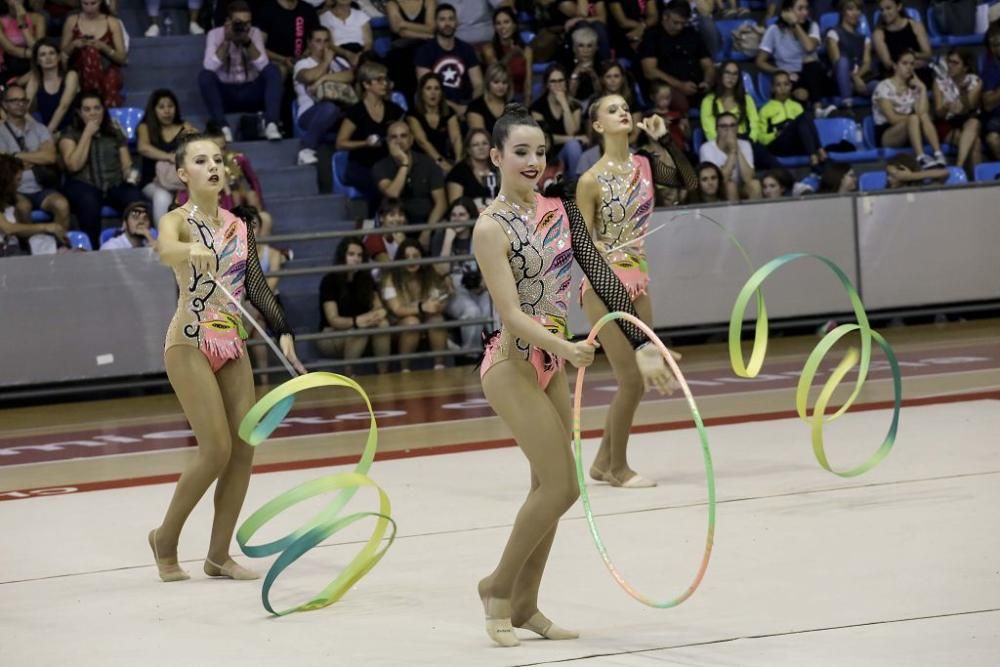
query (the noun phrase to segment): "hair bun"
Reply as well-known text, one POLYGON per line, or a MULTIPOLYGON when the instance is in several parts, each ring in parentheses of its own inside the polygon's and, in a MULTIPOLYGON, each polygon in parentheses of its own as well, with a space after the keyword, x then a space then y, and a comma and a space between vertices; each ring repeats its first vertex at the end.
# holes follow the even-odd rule
POLYGON ((505 106, 502 115, 530 115, 529 109, 519 102, 508 102, 505 106))

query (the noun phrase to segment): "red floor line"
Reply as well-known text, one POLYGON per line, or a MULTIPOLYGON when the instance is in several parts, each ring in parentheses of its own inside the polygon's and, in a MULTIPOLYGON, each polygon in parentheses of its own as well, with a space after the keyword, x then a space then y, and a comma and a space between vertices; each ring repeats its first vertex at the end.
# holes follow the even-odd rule
MULTIPOLYGON (((85 492, 135 487, 175 482, 179 477, 179 473, 86 483, 56 487, 9 491, 0 493, 0 502, 4 501, 85 492)), ((376 460, 390 460, 487 450, 515 446, 513 439, 490 440, 385 452, 376 455, 376 460)), ((252 467, 255 473, 266 473, 346 465, 356 462, 358 456, 341 456, 325 458, 263 464, 252 467)), ((934 396, 902 400, 902 407, 916 407, 928 405, 967 402, 978 400, 1000 400, 1000 391, 985 391, 943 396, 934 396)), ((792 418, 798 416, 795 410, 781 411, 710 418, 703 420, 706 427, 738 424, 792 418)), ((631 433, 646 433, 684 429, 693 426, 689 420, 644 424, 631 428, 631 433)), ((893 401, 880 401, 854 405, 851 410, 859 412, 886 409, 893 407, 893 401)), ((591 429, 581 433, 584 438, 596 437, 602 433, 602 429, 591 429)), ((831 405, 829 412, 835 411, 836 407, 831 405)))

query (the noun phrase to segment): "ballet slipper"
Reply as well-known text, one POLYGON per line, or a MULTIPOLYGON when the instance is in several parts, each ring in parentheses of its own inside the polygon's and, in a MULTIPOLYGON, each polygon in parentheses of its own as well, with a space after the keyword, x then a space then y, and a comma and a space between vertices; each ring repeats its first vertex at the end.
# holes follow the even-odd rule
POLYGON ((606 481, 605 478, 606 473, 598 468, 596 464, 591 466, 589 473, 592 480, 599 481, 606 481))
POLYGON ((254 571, 240 565, 231 559, 227 560, 222 566, 218 564, 207 558, 203 567, 205 574, 211 577, 227 577, 234 580, 255 580, 260 578, 260 574, 254 571))
POLYGON ((604 480, 614 487, 635 489, 640 488, 649 488, 657 486, 656 481, 648 479, 637 473, 624 482, 620 480, 612 473, 609 471, 604 474, 604 480))
POLYGON ((157 529, 153 529, 148 536, 148 541, 152 549, 159 576, 163 582, 170 582, 181 581, 189 579, 190 575, 180 567, 178 563, 168 563, 164 558, 162 561, 158 555, 156 544, 156 537, 157 529))
POLYGON ((520 642, 514 633, 510 617, 510 600, 481 596, 485 614, 485 627, 487 635, 496 643, 502 647, 511 647, 518 646, 520 642))
POLYGON ((516 626, 522 629, 528 630, 550 640, 563 640, 576 639, 579 637, 579 633, 559 627, 546 617, 540 612, 536 612, 526 621, 516 626))

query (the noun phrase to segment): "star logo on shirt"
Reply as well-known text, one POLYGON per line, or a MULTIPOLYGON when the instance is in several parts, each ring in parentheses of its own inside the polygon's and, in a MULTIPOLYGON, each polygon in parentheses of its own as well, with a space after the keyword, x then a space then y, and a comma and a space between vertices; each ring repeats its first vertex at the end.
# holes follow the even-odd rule
POLYGON ((434 70, 441 78, 445 87, 450 88, 459 88, 462 84, 462 79, 466 70, 465 63, 459 59, 452 57, 448 57, 437 62, 434 70))

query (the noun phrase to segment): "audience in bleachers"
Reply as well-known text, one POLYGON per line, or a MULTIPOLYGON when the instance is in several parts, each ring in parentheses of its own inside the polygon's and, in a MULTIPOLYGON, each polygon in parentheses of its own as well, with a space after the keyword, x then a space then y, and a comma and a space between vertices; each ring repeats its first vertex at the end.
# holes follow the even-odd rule
POLYGON ((843 194, 856 192, 858 188, 858 178, 853 168, 849 164, 828 162, 824 167, 820 179, 818 193, 825 194, 843 194))
POLYGON ((309 37, 320 24, 316 9, 311 5, 301 0, 273 0, 258 4, 252 18, 252 23, 266 34, 266 53, 271 63, 278 67, 283 80, 288 80, 294 69, 296 61, 305 54, 308 49, 309 37))
POLYGON ((20 79, 28 97, 31 111, 39 116, 39 120, 53 133, 64 130, 72 120, 71 108, 74 100, 80 89, 79 76, 74 70, 67 70, 61 57, 58 44, 52 39, 43 39, 35 44, 32 57, 32 67, 28 74, 20 79))
POLYGON ((412 96, 416 88, 416 70, 413 65, 418 50, 428 41, 435 37, 435 11, 437 7, 437 0, 387 0, 385 4, 386 14, 393 39, 392 44, 392 57, 389 61, 391 77, 397 89, 407 96, 412 96))
POLYGON ((125 136, 112 122, 98 92, 83 92, 78 98, 73 123, 60 137, 58 147, 66 172, 63 191, 82 229, 89 236, 93 247, 98 247, 103 207, 107 205, 121 212, 128 204, 144 199, 138 187, 139 175, 133 164, 125 136))
POLYGON ((234 141, 233 133, 224 114, 232 112, 264 112, 265 125, 264 132, 267 139, 276 141, 282 137, 278 125, 281 113, 282 87, 282 74, 276 65, 270 62, 261 29, 252 25, 253 15, 246 0, 235 0, 229 4, 224 25, 214 28, 207 34, 202 70, 198 76, 198 84, 211 121, 219 126, 228 142, 234 141))
POLYGON ((945 76, 935 76, 933 91, 933 105, 940 140, 957 146, 956 166, 967 168, 968 173, 972 174, 976 165, 982 161, 982 146, 980 138, 981 123, 978 118, 982 100, 982 80, 974 71, 973 59, 970 54, 964 54, 957 49, 951 49, 947 55, 945 76))
POLYGON ((491 134, 495 123, 502 114, 507 103, 513 98, 514 88, 511 84, 511 75, 502 63, 493 63, 487 67, 485 74, 485 83, 483 95, 473 100, 467 108, 465 120, 470 129, 484 129, 491 134))
POLYGON ((565 56, 562 62, 563 67, 569 76, 568 92, 571 97, 582 104, 588 101, 600 89, 600 76, 598 70, 598 39, 597 32, 589 26, 583 26, 573 30, 570 36, 571 49, 565 56))
POLYGON ((828 59, 832 66, 840 99, 846 99, 856 96, 867 98, 871 95, 877 83, 873 75, 872 64, 872 44, 870 36, 863 33, 860 21, 863 16, 863 6, 861 0, 840 0, 838 7, 839 11, 839 19, 837 25, 827 31, 825 37, 828 59))
POLYGON ((3 0, 0 4, 0 80, 5 81, 25 75, 31 68, 33 49, 36 43, 44 39, 47 33, 44 18, 36 12, 28 11, 23 0, 3 0))
POLYGON ((474 48, 468 43, 456 37, 457 24, 455 7, 446 3, 440 3, 435 10, 435 27, 434 38, 426 41, 416 52, 416 76, 418 80, 427 72, 435 72, 441 77, 448 102, 459 115, 464 117, 468 104, 483 93, 483 74, 474 48))
POLYGON ((330 31, 332 42, 332 49, 337 56, 344 59, 351 67, 357 67, 363 54, 371 52, 374 44, 374 38, 369 16, 359 9, 353 8, 351 0, 325 0, 324 8, 318 15, 319 23, 330 31))
POLYGON ((428 72, 420 78, 412 107, 406 118, 418 150, 432 159, 439 168, 445 173, 451 170, 458 159, 462 158, 462 142, 459 118, 446 101, 440 76, 433 72, 428 72))
POLYGON ((873 114, 877 145, 894 148, 908 144, 916 154, 917 160, 923 168, 941 167, 946 164, 935 125, 930 115, 926 84, 915 74, 916 58, 912 51, 903 51, 896 60, 892 75, 878 84, 873 94, 873 114), (925 142, 931 146, 934 156, 926 155, 924 148, 925 142))
MULTIPOLYGON (((374 219, 374 223, 376 228, 397 230, 390 234, 372 233, 365 236, 363 240, 367 254, 374 262, 387 262, 392 260, 399 246, 407 237, 405 229, 408 222, 405 210, 402 201, 396 198, 389 197, 382 200, 374 219)), ((380 270, 376 269, 372 272, 376 279, 380 276, 380 270)))
POLYGON ((148 100, 143 120, 137 127, 137 151, 143 159, 139 184, 143 193, 152 203, 153 220, 158 221, 168 212, 178 192, 185 188, 177 176, 174 161, 174 154, 183 135, 198 131, 191 124, 184 121, 176 95, 166 88, 153 91, 148 100))
POLYGON ((692 12, 688 0, 672 0, 665 6, 660 24, 646 30, 639 53, 643 75, 648 82, 661 81, 671 86, 672 94, 671 105, 676 110, 686 115, 690 108, 697 108, 702 95, 714 87, 716 74, 712 56, 700 34, 689 25, 692 12))
POLYGON ((57 152, 53 137, 48 128, 27 113, 28 99, 25 90, 20 85, 14 84, 7 87, 2 93, 2 105, 7 117, 0 127, 0 152, 12 155, 23 163, 24 169, 17 190, 17 222, 25 223, 30 222, 32 210, 40 210, 49 214, 56 225, 64 231, 69 230, 70 208, 68 201, 59 191, 62 179, 57 164, 57 152))
POLYGON ((337 57, 332 45, 329 29, 322 26, 311 31, 308 41, 308 51, 295 63, 293 72, 294 88, 297 104, 297 116, 295 121, 302 129, 301 145, 297 160, 298 165, 311 165, 319 161, 316 152, 324 138, 333 131, 341 115, 341 105, 357 104, 357 96, 353 86, 354 72, 344 61, 337 57))
MULTIPOLYGON (((516 14, 511 7, 499 7, 493 14, 493 32, 492 40, 484 45, 482 51, 483 62, 487 67, 485 75, 486 87, 484 95, 488 93, 490 83, 498 70, 504 72, 509 80, 510 93, 517 95, 520 99, 530 100, 532 96, 534 52, 531 46, 525 42, 519 31, 516 14), (500 68, 490 68, 495 64, 500 64, 500 68)), ((471 104, 468 113, 472 112, 471 104)), ((469 124, 473 126, 470 117, 469 124)))
POLYGON ((764 173, 761 178, 762 199, 779 199, 793 195, 794 177, 786 170, 781 168, 775 168, 764 173))
MULTIPOLYGON (((611 45, 620 56, 634 60, 647 34, 653 32, 659 20, 660 13, 658 3, 640 0, 608 0, 608 12, 610 16, 609 34, 611 45)), ((687 0, 673 0, 673 2, 683 2, 687 5, 687 0)))
POLYGON ((153 227, 148 206, 145 202, 134 202, 125 208, 122 214, 122 224, 119 230, 101 243, 100 250, 118 250, 149 247, 153 246, 156 240, 152 231, 153 227))
POLYGON ((793 86, 788 73, 779 72, 774 75, 772 87, 772 99, 763 106, 759 113, 760 128, 758 135, 760 142, 774 155, 787 157, 792 156, 805 155, 809 157, 810 166, 816 168, 827 160, 828 156, 821 143, 812 113, 805 110, 802 104, 792 98, 793 86))
POLYGON ((650 87, 651 109, 644 114, 644 116, 657 115, 663 119, 668 128, 668 132, 675 147, 683 151, 688 151, 692 135, 691 123, 685 115, 672 108, 672 98, 673 92, 671 86, 664 82, 654 82, 650 87))
POLYGON ((564 69, 558 64, 553 64, 548 67, 543 75, 544 91, 530 107, 533 117, 543 125, 543 129, 552 136, 552 150, 559 158, 568 173, 576 173, 576 164, 584 150, 584 146, 590 142, 586 129, 582 124, 582 106, 568 93, 568 78, 564 69))
POLYGON ((696 171, 698 186, 689 199, 689 203, 698 204, 704 204, 722 202, 730 199, 724 184, 724 179, 721 169, 715 164, 708 161, 697 164, 696 171))
POLYGON ((926 165, 919 162, 913 155, 902 153, 889 158, 886 164, 886 174, 887 178, 886 185, 888 189, 911 187, 915 184, 925 184, 929 182, 943 183, 948 179, 950 174, 947 168, 930 164, 926 165))
MULTIPOLYGON (((451 295, 447 302, 445 313, 449 318, 460 321, 490 317, 492 310, 492 304, 477 263, 473 259, 461 262, 445 262, 435 265, 435 269, 441 277, 451 281, 451 295)), ((429 255, 445 259, 455 255, 472 255, 472 227, 460 227, 436 231, 432 238, 429 255)), ((474 222, 479 216, 479 209, 471 199, 464 197, 452 202, 447 213, 447 222, 474 222)), ((473 349, 479 345, 484 328, 481 323, 461 327, 462 348, 473 349)))
POLYGON ((928 86, 932 84, 933 72, 929 66, 932 55, 931 45, 925 28, 921 21, 915 20, 906 15, 902 0, 880 0, 878 21, 876 21, 873 36, 873 45, 884 75, 892 72, 901 55, 908 51, 913 52, 915 61, 913 67, 917 76, 928 86))
POLYGON ((451 4, 454 6, 457 19, 457 37, 462 40, 478 47, 489 42, 494 32, 492 16, 493 9, 502 4, 510 4, 510 0, 452 0, 451 4))
POLYGON ((722 177, 720 186, 725 193, 725 199, 732 200, 761 198, 761 183, 754 177, 754 157, 750 141, 738 138, 738 119, 732 113, 724 112, 716 117, 717 136, 715 140, 705 142, 699 149, 699 161, 713 163, 720 168, 722 177))
MULTIPOLYGON (((149 25, 144 34, 145 37, 158 37, 161 33, 161 27, 160 14, 161 0, 145 0, 146 11, 149 21, 149 25)), ((199 35, 204 33, 203 29, 198 23, 198 15, 203 3, 202 0, 187 0, 187 5, 189 17, 188 29, 188 33, 194 35, 199 35)))
POLYGON ((716 116, 724 112, 732 113, 738 120, 738 135, 754 144, 760 142, 760 126, 757 106, 753 98, 745 88, 740 67, 735 61, 725 61, 720 66, 714 90, 705 95, 701 102, 699 120, 706 139, 713 141, 716 137, 716 116))
POLYGON ((78 73, 81 91, 98 93, 106 108, 122 106, 124 77, 121 68, 127 61, 128 52, 122 22, 113 15, 104 0, 80 0, 80 12, 69 16, 63 28, 61 47, 71 69, 78 73))
POLYGON ((64 242, 66 237, 65 229, 56 223, 41 223, 33 224, 19 223, 16 219, 15 207, 18 195, 17 190, 21 181, 24 165, 19 159, 9 154, 0 154, 0 256, 27 254, 29 249, 32 254, 49 254, 56 251, 56 239, 64 242))
POLYGON ((497 168, 492 162, 489 155, 491 142, 490 134, 485 130, 480 128, 469 131, 465 139, 463 152, 464 156, 446 176, 446 186, 448 202, 452 203, 463 197, 471 198, 479 208, 485 208, 495 197, 499 190, 499 173, 497 168))
POLYGON ((992 24, 987 34, 987 45, 988 49, 983 60, 984 64, 982 72, 983 88, 982 102, 983 108, 983 120, 985 140, 993 159, 1000 160, 1000 19, 992 24))

